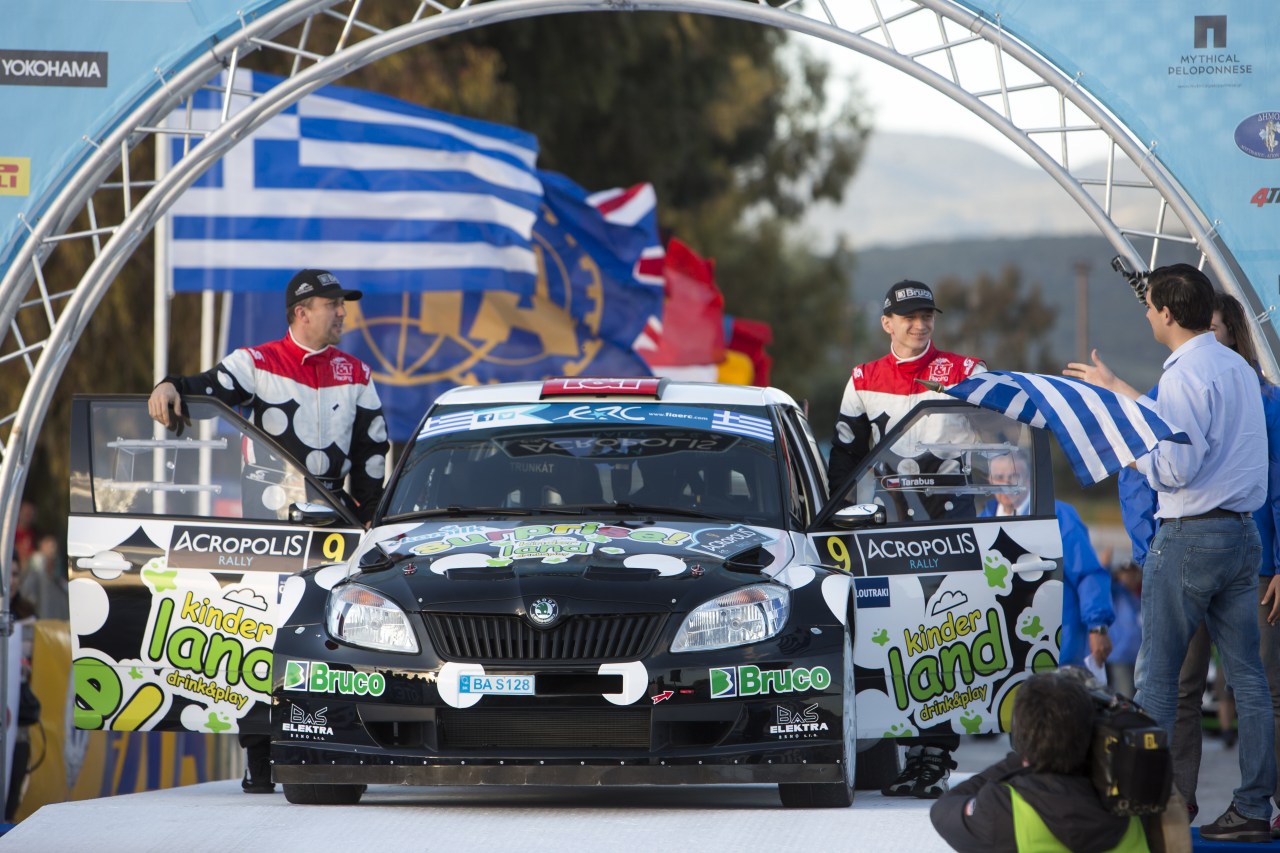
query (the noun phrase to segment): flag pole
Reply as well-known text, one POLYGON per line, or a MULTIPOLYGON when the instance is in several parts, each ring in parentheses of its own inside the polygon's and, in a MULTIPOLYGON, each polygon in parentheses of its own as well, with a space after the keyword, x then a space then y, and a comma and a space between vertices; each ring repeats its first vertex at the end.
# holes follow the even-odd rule
MULTIPOLYGON (((169 216, 161 213, 153 230, 154 250, 153 295, 153 388, 161 382, 168 373, 168 346, 171 316, 170 311, 171 276, 169 250, 169 216)), ((169 152, 166 135, 157 136, 154 155, 157 182, 162 180, 169 168, 169 152)), ((153 453, 153 481, 163 482, 165 473, 164 455, 163 451, 153 453)), ((164 491, 157 490, 153 493, 154 511, 164 512, 164 491)), ((153 427, 154 438, 164 439, 164 427, 157 423, 153 427)))

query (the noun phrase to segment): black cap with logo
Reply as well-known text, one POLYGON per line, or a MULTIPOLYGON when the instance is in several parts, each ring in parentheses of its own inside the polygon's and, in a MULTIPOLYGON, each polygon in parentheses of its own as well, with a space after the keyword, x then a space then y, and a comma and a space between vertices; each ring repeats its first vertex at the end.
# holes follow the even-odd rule
POLYGON ((342 298, 353 301, 362 298, 362 291, 344 289, 336 276, 326 270, 306 269, 295 274, 286 287, 286 307, 290 308, 297 303, 315 296, 330 298, 342 298))
POLYGON ((884 300, 882 313, 886 315, 891 314, 905 315, 919 310, 926 309, 941 313, 940 309, 936 307, 932 290, 928 285, 917 281, 909 280, 902 280, 891 287, 888 291, 884 300))

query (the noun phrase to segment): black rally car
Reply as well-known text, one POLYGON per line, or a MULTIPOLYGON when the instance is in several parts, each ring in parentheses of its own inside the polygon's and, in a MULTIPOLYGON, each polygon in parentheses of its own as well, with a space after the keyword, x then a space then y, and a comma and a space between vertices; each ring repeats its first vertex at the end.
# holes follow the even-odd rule
POLYGON ((893 738, 934 730, 977 733, 1007 729, 1012 690, 1031 671, 1056 665, 1062 586, 1052 573, 1061 554, 1044 435, 999 415, 947 400, 921 404, 829 501, 822 459, 800 408, 783 391, 648 379, 566 379, 453 390, 437 400, 402 454, 372 529, 362 532, 338 502, 256 430, 214 402, 191 400, 193 426, 186 436, 156 433, 142 398, 81 398, 76 401, 70 546, 78 724, 86 728, 272 731, 273 776, 293 803, 356 803, 368 785, 776 783, 787 806, 848 806, 856 785, 877 788, 898 771, 893 738), (1009 486, 987 481, 989 460, 1015 450, 1032 458, 1033 482, 1009 486), (1011 489, 1030 490, 1030 515, 997 518, 987 514, 993 495, 1011 489))

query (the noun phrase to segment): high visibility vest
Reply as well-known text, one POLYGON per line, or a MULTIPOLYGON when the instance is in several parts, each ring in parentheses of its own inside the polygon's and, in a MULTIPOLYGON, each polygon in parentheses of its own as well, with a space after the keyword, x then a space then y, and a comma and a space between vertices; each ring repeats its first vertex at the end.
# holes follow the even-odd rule
MULTIPOLYGON (((1033 806, 1027 803, 1013 786, 1006 785, 1010 792, 1016 844, 1019 853, 1074 853, 1053 835, 1033 806)), ((1130 816, 1128 829, 1118 844, 1106 853, 1150 853, 1145 834, 1140 819, 1130 816)))

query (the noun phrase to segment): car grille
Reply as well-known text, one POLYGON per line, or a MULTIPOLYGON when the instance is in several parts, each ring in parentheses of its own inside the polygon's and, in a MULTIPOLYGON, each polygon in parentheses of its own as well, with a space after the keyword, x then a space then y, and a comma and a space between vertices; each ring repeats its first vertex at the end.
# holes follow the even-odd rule
POLYGON ((441 658, 456 660, 509 661, 630 660, 646 656, 663 624, 664 614, 639 614, 596 616, 571 616, 549 629, 535 629, 522 618, 515 615, 426 613, 424 618, 434 646, 441 658))
POLYGON ((473 709, 441 709, 439 713, 441 749, 450 749, 650 749, 650 709, 640 708, 579 709, 568 708, 526 709, 473 709))

